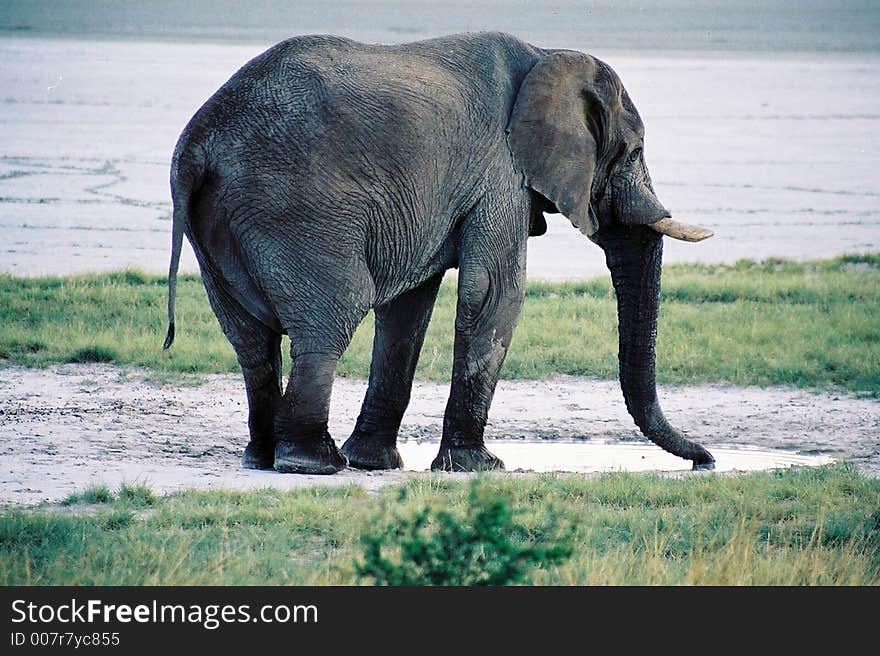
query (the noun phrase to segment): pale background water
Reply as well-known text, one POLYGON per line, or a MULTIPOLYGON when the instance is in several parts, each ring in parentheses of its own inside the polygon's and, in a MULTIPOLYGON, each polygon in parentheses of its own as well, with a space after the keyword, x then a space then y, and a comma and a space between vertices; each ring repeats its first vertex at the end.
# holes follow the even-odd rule
MULTIPOLYGON (((509 31, 539 46, 578 48, 603 58, 619 73, 647 124, 646 155, 659 196, 678 218, 714 228, 717 237, 698 245, 667 241, 666 261, 731 262, 744 257, 822 258, 846 252, 880 252, 880 2, 513 2, 509 1, 219 2, 28 1, 7 0, 0 5, 0 271, 29 275, 103 270, 133 266, 156 272, 166 271, 170 242, 169 158, 179 132, 199 105, 243 63, 281 38, 302 33, 333 33, 373 42, 394 43, 454 32, 493 29, 509 31)), ((529 275, 534 278, 580 278, 605 273, 601 251, 581 237, 562 216, 550 216, 548 235, 530 240, 529 275)), ((182 270, 195 271, 194 257, 186 250, 182 270)))

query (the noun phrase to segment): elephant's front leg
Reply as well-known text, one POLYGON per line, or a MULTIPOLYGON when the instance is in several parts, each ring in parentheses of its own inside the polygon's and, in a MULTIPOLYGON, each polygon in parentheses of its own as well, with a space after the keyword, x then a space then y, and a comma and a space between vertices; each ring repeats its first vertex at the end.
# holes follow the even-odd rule
POLYGON ((525 270, 524 243, 521 253, 511 253, 505 264, 489 268, 481 264, 463 264, 460 270, 452 384, 444 420, 443 434, 439 452, 431 466, 431 470, 466 471, 504 468, 503 462, 487 450, 484 443, 484 430, 496 383, 523 303, 525 270))

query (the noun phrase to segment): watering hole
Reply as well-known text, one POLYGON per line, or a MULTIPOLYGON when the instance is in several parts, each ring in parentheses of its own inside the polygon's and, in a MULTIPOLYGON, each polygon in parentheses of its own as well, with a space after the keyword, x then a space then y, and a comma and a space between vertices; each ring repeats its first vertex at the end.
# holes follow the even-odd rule
MULTIPOLYGON (((101 364, 67 364, 40 370, 14 366, 0 367, 0 505, 55 502, 95 484, 116 488, 122 483, 143 483, 162 494, 189 488, 244 489, 356 484, 370 491, 426 471, 437 452, 449 384, 417 381, 401 428, 399 445, 406 471, 370 472, 349 469, 332 476, 282 474, 241 469, 240 458, 247 440, 247 403, 240 375, 209 375, 181 379, 170 385, 151 382, 145 370, 101 364)), ((716 458, 717 472, 748 471, 794 466, 815 466, 837 461, 852 462, 867 475, 880 476, 880 401, 790 389, 699 385, 660 388, 660 399, 667 417, 690 437, 707 446, 716 458)), ((593 472, 618 470, 687 473, 691 465, 647 442, 632 424, 616 382, 557 376, 543 381, 499 381, 486 431, 487 447, 504 460, 510 475, 531 475, 517 472, 593 472)), ((365 380, 338 378, 334 385, 329 428, 337 443, 343 443, 354 425, 366 388, 365 380)))
MULTIPOLYGON (((597 443, 582 441, 514 440, 490 440, 487 445, 490 451, 502 459, 508 471, 559 472, 590 473, 610 471, 629 471, 634 472, 655 471, 670 472, 691 470, 690 462, 672 455, 651 444, 597 443)), ((792 453, 776 449, 772 450, 743 447, 717 447, 712 449, 717 472, 766 470, 794 466, 816 466, 833 463, 834 459, 826 455, 792 453)), ((410 443, 404 442, 397 446, 407 470, 426 470, 436 455, 439 443, 435 442, 410 443)))

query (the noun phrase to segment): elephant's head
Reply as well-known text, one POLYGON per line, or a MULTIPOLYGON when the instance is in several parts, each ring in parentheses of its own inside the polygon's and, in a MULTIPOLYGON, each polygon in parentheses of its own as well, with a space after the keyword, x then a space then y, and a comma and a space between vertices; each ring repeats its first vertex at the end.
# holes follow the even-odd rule
POLYGON ((667 422, 657 400, 655 380, 655 354, 663 235, 694 242, 713 235, 709 230, 674 221, 654 193, 642 151, 644 128, 638 113, 614 71, 604 63, 584 53, 561 51, 547 55, 534 66, 521 85, 507 130, 510 149, 527 185, 547 201, 547 209, 560 211, 585 235, 604 249, 618 301, 620 381, 627 407, 641 431, 663 449, 694 462, 694 468, 712 468, 715 459, 703 447, 689 440, 667 422))

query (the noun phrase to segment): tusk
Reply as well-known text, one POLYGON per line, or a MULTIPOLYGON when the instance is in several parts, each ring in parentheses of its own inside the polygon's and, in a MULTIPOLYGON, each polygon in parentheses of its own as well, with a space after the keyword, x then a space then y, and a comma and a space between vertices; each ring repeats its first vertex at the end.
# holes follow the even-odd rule
POLYGON ((713 231, 700 227, 678 222, 668 217, 647 225, 658 232, 676 239, 691 242, 699 242, 714 235, 713 231))

